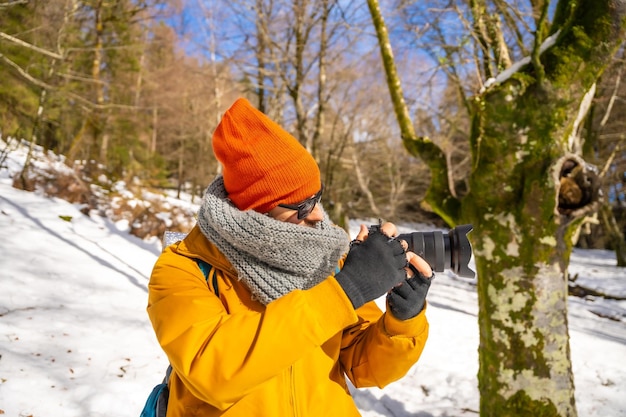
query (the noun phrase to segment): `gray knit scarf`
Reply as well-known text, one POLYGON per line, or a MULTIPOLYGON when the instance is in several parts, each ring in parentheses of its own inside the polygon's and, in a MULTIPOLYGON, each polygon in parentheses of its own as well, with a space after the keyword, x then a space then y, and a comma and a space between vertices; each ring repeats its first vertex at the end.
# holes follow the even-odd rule
POLYGON ((253 297, 265 305, 295 289, 307 289, 316 285, 333 272, 341 256, 348 250, 349 238, 344 230, 332 224, 325 211, 323 220, 314 227, 306 227, 276 220, 252 210, 240 211, 228 200, 222 176, 218 176, 208 187, 198 213, 198 224, 201 231, 225 256, 238 272, 238 278, 243 281, 252 292, 253 297))

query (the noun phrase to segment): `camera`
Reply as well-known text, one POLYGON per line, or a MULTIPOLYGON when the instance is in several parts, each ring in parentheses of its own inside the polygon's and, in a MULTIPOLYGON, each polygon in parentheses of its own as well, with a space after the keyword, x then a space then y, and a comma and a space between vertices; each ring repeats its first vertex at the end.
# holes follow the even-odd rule
POLYGON ((472 255, 472 247, 466 235, 473 230, 473 225, 460 225, 450 230, 446 235, 442 231, 424 232, 415 232, 398 235, 396 239, 401 239, 407 242, 409 250, 419 255, 426 260, 435 272, 441 272, 445 269, 450 269, 458 276, 471 278, 475 278, 475 272, 469 268, 468 264, 472 255))

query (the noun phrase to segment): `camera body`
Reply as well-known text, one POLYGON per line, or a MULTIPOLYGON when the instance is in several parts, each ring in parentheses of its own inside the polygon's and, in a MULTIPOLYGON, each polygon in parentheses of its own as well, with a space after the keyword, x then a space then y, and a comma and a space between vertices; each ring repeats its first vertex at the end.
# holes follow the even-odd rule
POLYGON ((415 232, 398 235, 396 239, 401 239, 407 242, 409 250, 419 255, 426 260, 435 272, 441 272, 446 269, 450 269, 458 276, 471 278, 475 278, 475 272, 469 268, 468 264, 472 255, 472 247, 466 235, 473 230, 473 225, 460 225, 450 230, 446 235, 442 231, 424 232, 415 232))

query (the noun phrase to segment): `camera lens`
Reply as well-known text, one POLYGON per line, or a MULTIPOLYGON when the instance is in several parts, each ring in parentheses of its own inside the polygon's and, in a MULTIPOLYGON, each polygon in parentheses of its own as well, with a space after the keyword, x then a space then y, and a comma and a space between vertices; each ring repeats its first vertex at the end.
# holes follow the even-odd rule
POLYGON ((441 272, 448 268, 458 275, 464 277, 474 278, 475 272, 469 268, 469 264, 472 254, 472 247, 466 235, 473 229, 473 225, 461 225, 451 229, 447 235, 440 231, 426 232, 415 232, 399 235, 396 239, 402 239, 406 241, 408 245, 408 250, 412 251, 424 258, 435 272, 441 272))

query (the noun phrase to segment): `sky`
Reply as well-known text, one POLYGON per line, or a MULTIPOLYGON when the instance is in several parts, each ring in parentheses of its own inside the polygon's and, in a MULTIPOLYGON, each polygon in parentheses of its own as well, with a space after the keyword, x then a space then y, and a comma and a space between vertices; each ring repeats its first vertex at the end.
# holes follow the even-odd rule
MULTIPOLYGON (((167 361, 156 340, 146 313, 147 286, 151 269, 161 249, 160 240, 139 240, 129 234, 128 223, 111 221, 95 214, 88 216, 80 213, 80 207, 62 200, 12 188, 10 177, 18 171, 24 159, 24 148, 19 148, 10 153, 0 169, 0 368, 0 415, 11 417, 115 417, 138 416, 152 388, 163 379, 167 361)), ((352 390, 363 417, 433 417, 478 415, 479 395, 477 385, 478 353, 477 297, 474 279, 460 278, 444 271, 438 274, 429 291, 427 316, 430 323, 430 336, 420 360, 404 378, 384 388, 352 390)), ((600 290, 622 300, 569 297, 569 323, 578 415, 582 417, 626 416, 626 300, 626 268, 617 268, 614 253, 603 250, 574 250, 570 266, 570 273, 577 276, 577 284, 600 290)), ((429 225, 400 225, 399 232, 434 230, 429 225)), ((38 155, 34 161, 40 166, 58 166, 57 162, 38 155)), ((356 235, 359 224, 367 221, 352 221, 351 232, 356 235)), ((0 151, 6 145, 0 140, 0 151)))

